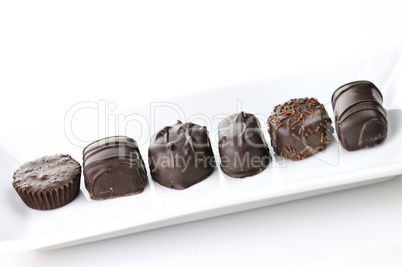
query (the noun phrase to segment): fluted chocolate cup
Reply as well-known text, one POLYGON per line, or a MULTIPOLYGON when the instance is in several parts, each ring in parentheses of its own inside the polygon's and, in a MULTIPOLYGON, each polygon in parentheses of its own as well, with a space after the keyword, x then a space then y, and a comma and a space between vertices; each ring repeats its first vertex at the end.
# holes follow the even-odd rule
POLYGON ((81 165, 69 155, 57 154, 58 155, 45 156, 21 165, 15 172, 13 176, 13 186, 24 203, 30 208, 38 210, 49 210, 61 207, 69 203, 75 199, 79 193, 81 172, 81 165))

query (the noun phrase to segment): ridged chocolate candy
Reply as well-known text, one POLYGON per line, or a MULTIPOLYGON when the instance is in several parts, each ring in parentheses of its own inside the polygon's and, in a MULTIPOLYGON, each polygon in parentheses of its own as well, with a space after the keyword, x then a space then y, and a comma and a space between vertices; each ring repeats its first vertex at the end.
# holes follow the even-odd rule
POLYGON ((215 165, 214 157, 206 127, 195 124, 189 122, 185 123, 179 121, 171 126, 167 126, 155 134, 151 139, 150 145, 148 153, 151 174, 154 180, 160 184, 167 187, 177 189, 185 189, 205 179, 214 171, 215 165))
POLYGON ((221 159, 221 168, 223 172, 232 177, 241 178, 254 175, 260 173, 268 166, 270 159, 269 150, 262 132, 260 126, 258 119, 253 114, 242 112, 228 116, 220 122, 218 131, 219 143, 219 151, 221 159))
POLYGON ((386 116, 386 110, 382 105, 383 99, 382 95, 378 88, 370 81, 355 81, 344 85, 335 90, 332 96, 332 106, 334 110, 335 120, 335 125, 337 132, 338 138, 343 148, 349 151, 357 150, 363 148, 368 148, 380 144, 386 139, 388 127, 386 116))
POLYGON ((147 183, 147 179, 146 170, 139 149, 135 140, 125 136, 114 136, 101 139, 90 144, 83 150, 83 165, 84 169, 85 185, 89 193, 91 198, 96 200, 113 198, 141 193, 144 189, 147 183))
POLYGON ((330 119, 323 105, 319 103, 316 98, 307 98, 292 99, 280 105, 275 106, 273 111, 268 120, 268 129, 271 139, 271 143, 274 149, 275 153, 287 159, 295 161, 309 157, 324 149, 330 141, 332 136, 333 130, 330 119))

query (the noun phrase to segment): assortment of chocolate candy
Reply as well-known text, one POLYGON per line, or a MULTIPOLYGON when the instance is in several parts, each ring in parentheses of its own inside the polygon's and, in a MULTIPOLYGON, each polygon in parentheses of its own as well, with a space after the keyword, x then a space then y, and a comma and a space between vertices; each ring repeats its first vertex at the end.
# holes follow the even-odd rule
MULTIPOLYGON (((179 121, 175 124, 164 128, 152 135, 148 152, 150 174, 153 180, 166 187, 176 189, 185 189, 205 179, 214 172, 216 165, 207 128, 190 122, 183 123, 179 121)), ((147 172, 136 141, 126 136, 115 136, 97 140, 83 149, 83 170, 86 188, 91 198, 96 200, 112 198, 142 193, 148 182, 147 172)), ((316 98, 305 98, 289 99, 282 104, 275 106, 267 122, 271 145, 275 154, 289 160, 296 161, 307 158, 326 148, 333 138, 332 122, 325 108, 316 98)), ((344 85, 335 90, 332 96, 332 103, 335 119, 335 127, 339 141, 343 148, 349 151, 380 145, 386 139, 388 126, 385 109, 382 105, 382 94, 374 84, 368 81, 356 81, 344 85)), ((60 154, 40 158, 22 165, 14 174, 13 186, 25 204, 34 209, 44 210, 58 208, 71 202, 78 195, 81 175, 81 165, 70 156, 60 154)), ((240 112, 224 118, 220 123, 218 129, 220 168, 226 175, 237 178, 242 178, 255 175, 266 169, 271 160, 270 152, 259 122, 256 116, 250 113, 240 112)))

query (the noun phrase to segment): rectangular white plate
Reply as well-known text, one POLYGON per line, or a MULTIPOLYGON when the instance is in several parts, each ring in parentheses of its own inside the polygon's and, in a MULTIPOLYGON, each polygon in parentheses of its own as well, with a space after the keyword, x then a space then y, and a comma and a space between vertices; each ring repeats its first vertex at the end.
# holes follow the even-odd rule
POLYGON ((148 103, 141 107, 125 107, 121 110, 118 104, 96 99, 88 102, 72 103, 64 118, 45 129, 35 129, 3 138, 0 142, 0 209, 2 214, 0 222, 0 252, 5 253, 19 251, 59 248, 138 232, 162 227, 241 211, 387 180, 402 172, 402 153, 400 147, 402 140, 401 122, 402 118, 401 84, 402 70, 401 51, 397 49, 307 75, 291 75, 206 91, 160 102, 148 103), (150 135, 166 125, 174 124, 178 119, 208 126, 215 155, 219 159, 217 148, 217 125, 224 116, 243 110, 255 114, 261 121, 268 140, 265 122, 274 106, 291 98, 304 97, 315 97, 326 106, 328 113, 332 115, 330 100, 333 91, 344 83, 361 79, 372 80, 384 94, 384 104, 388 110, 389 131, 386 141, 378 147, 347 153, 335 139, 327 149, 310 158, 297 162, 286 161, 274 156, 269 168, 255 176, 237 180, 224 175, 219 168, 207 179, 185 190, 174 190, 155 184, 149 177, 149 184, 142 194, 103 201, 90 200, 82 182, 81 192, 76 200, 61 208, 49 211, 32 210, 24 205, 12 187, 12 173, 23 162, 40 156, 57 153, 68 153, 81 162, 83 146, 92 140, 111 135, 124 134, 134 138, 139 142, 145 162, 150 135))

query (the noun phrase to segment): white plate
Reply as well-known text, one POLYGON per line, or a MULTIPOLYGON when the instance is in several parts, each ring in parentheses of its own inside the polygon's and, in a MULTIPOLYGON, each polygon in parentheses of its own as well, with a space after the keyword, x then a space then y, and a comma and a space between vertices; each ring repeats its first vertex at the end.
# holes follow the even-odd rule
POLYGON ((387 180, 402 172, 402 153, 399 147, 402 142, 401 77, 402 64, 400 51, 394 50, 308 75, 294 75, 211 90, 160 102, 146 104, 141 107, 118 107, 118 103, 109 103, 106 99, 93 102, 72 103, 64 122, 57 122, 45 129, 34 129, 2 139, 1 144, 0 173, 0 208, 1 212, 0 237, 0 252, 5 253, 19 251, 59 248, 138 232, 250 209, 387 180), (257 115, 261 120, 267 138, 265 122, 274 105, 296 97, 315 97, 326 106, 328 112, 332 115, 330 100, 333 91, 343 83, 366 78, 377 84, 384 96, 384 104, 388 110, 389 132, 386 141, 378 147, 352 152, 344 151, 337 141, 333 141, 327 149, 313 157, 297 162, 286 161, 274 156, 269 168, 255 176, 243 179, 236 179, 225 176, 219 168, 207 179, 185 190, 178 191, 163 187, 150 181, 143 194, 103 201, 90 200, 82 182, 81 192, 76 200, 61 208, 49 211, 32 210, 25 206, 12 187, 12 173, 23 162, 44 155, 56 153, 68 153, 78 160, 82 157, 82 147, 92 140, 108 135, 125 134, 138 140, 145 162, 150 134, 166 125, 174 124, 177 119, 194 122, 208 127, 215 154, 219 160, 216 144, 217 140, 217 125, 224 116, 243 110, 257 115))

